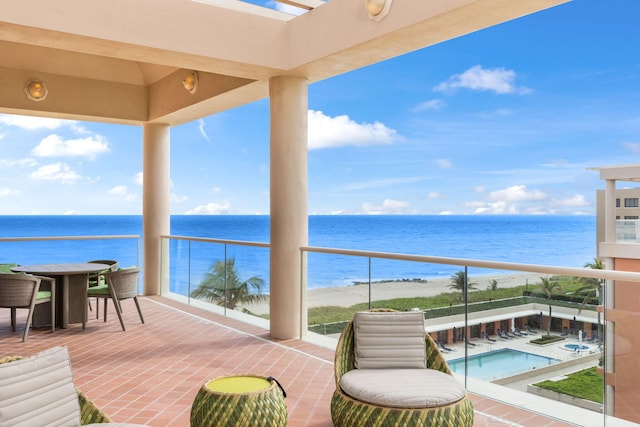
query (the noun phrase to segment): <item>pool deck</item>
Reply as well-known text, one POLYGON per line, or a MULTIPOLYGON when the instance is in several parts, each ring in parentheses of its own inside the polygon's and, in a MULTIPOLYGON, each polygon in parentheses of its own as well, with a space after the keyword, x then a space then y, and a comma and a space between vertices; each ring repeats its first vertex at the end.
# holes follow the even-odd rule
MULTIPOLYGON (((504 385, 526 391, 526 384, 539 381, 537 378, 547 379, 593 366, 597 366, 600 355, 597 344, 593 343, 583 342, 590 349, 578 352, 564 348, 564 344, 578 344, 578 337, 567 335, 564 340, 543 346, 531 344, 531 340, 541 336, 539 330, 537 334, 514 338, 505 340, 494 336, 495 342, 484 339, 471 339, 472 345, 467 346, 466 351, 467 356, 471 356, 507 348, 511 349, 560 360, 560 362, 551 366, 517 375, 509 378, 495 381, 496 384, 504 385)), ((458 359, 465 356, 465 343, 456 343, 446 345, 454 351, 442 351, 446 360, 458 359)))

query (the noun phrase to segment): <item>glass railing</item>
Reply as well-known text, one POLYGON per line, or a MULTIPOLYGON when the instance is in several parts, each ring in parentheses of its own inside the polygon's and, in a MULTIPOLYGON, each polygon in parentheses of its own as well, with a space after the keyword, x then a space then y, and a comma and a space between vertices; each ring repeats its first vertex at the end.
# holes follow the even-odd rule
POLYGON ((226 240, 180 236, 162 236, 162 273, 161 295, 175 299, 190 305, 194 305, 208 309, 223 315, 248 315, 263 319, 269 315, 269 244, 265 243, 226 240))
POLYGON ((640 242, 640 220, 616 220, 616 242, 640 242))
MULTIPOLYGON (((117 260, 120 267, 141 266, 141 256, 140 235, 98 235, 94 236, 50 236, 28 237, 0 237, 0 247, 2 251, 2 263, 23 265, 61 263, 77 263, 95 260, 117 260)), ((138 284, 139 293, 142 293, 142 285, 143 281, 141 272, 138 284)))
POLYGON ((640 273, 484 261, 305 247, 308 266, 307 274, 308 340, 317 334, 338 338, 345 324, 359 311, 382 307, 400 310, 418 310, 424 312, 426 328, 454 372, 470 391, 579 425, 636 425, 628 421, 640 422, 640 412, 630 403, 640 395, 638 369, 630 366, 635 351, 640 349, 640 342, 632 332, 640 320, 640 304, 614 308, 613 301, 605 302, 605 289, 609 297, 624 288, 628 295, 639 295, 640 273))
MULTIPOLYGON (((640 393, 635 354, 640 348, 637 326, 640 322, 639 303, 629 300, 629 306, 613 305, 613 291, 621 290, 637 297, 640 286, 640 273, 486 261, 308 247, 301 249, 306 286, 306 309, 300 324, 309 326, 300 338, 323 344, 338 337, 355 312, 380 307, 402 310, 418 310, 424 312, 426 329, 457 376, 471 392, 578 425, 635 425, 640 416, 633 401, 640 393), (586 391, 583 395, 556 391, 562 387, 586 391)), ((269 244, 176 236, 163 236, 163 272, 162 295, 224 315, 259 322, 268 328, 269 305, 266 300, 253 301, 250 295, 269 294, 269 244), (248 285, 249 279, 259 279, 260 289, 248 285), (244 286, 243 297, 236 290, 244 286)))

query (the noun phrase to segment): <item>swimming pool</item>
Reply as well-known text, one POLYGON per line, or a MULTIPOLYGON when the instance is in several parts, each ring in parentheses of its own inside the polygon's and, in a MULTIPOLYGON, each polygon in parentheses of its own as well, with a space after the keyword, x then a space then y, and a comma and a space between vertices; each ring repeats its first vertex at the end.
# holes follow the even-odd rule
MULTIPOLYGON (((487 381, 491 381, 515 375, 535 369, 552 365, 560 361, 559 359, 537 355, 521 351, 510 349, 501 349, 485 353, 474 355, 468 357, 468 376, 487 381)), ((464 374, 465 366, 464 358, 447 361, 452 372, 464 374)))
POLYGON ((590 348, 589 346, 582 344, 583 345, 575 344, 564 344, 564 348, 572 351, 583 350, 589 350, 590 348))

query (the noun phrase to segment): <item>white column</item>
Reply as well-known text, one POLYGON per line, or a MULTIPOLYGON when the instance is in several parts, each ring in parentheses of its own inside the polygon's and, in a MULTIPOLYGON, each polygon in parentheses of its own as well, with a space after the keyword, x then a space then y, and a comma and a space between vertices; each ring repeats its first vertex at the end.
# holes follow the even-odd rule
POLYGON ((170 126, 162 124, 145 124, 143 128, 143 260, 144 295, 156 295, 160 294, 161 274, 161 244, 160 235, 170 233, 170 126))
POLYGON ((301 320, 302 309, 301 302, 304 291, 301 288, 301 274, 300 247, 308 244, 308 226, 307 119, 308 103, 307 80, 299 77, 279 76, 270 79, 270 124, 270 235, 270 331, 272 336, 282 339, 297 338, 302 335, 301 320))

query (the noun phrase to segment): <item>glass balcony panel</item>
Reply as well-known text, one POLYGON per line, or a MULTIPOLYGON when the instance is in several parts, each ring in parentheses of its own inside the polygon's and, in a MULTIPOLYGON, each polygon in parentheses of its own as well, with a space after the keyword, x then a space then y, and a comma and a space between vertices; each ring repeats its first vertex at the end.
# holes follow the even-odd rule
POLYGON ((162 289, 168 291, 169 295, 181 297, 184 302, 198 305, 223 314, 229 309, 261 316, 268 316, 269 272, 269 248, 199 239, 164 237, 163 242, 163 268, 166 272, 162 289))
POLYGON ((437 343, 455 375, 464 382, 469 391, 572 422, 585 420, 596 425, 605 425, 604 400, 605 388, 601 365, 605 348, 603 317, 596 309, 603 295, 599 279, 483 268, 356 256, 349 260, 345 256, 311 252, 308 259, 309 271, 321 257, 335 265, 349 264, 333 277, 334 284, 346 284, 345 278, 361 276, 366 280, 355 280, 358 290, 337 287, 321 290, 309 287, 309 331, 337 338, 345 324, 355 312, 373 307, 386 307, 402 310, 418 309, 425 313, 426 330, 437 343), (553 386, 562 380, 587 385, 591 392, 588 398, 576 398, 553 390, 553 386), (331 296, 324 300, 337 307, 320 307, 313 294, 322 291, 331 296), (458 280, 466 272, 468 291, 466 297, 458 280), (552 301, 546 296, 545 286, 551 291, 552 301), (551 318, 548 310, 551 301, 551 318))

